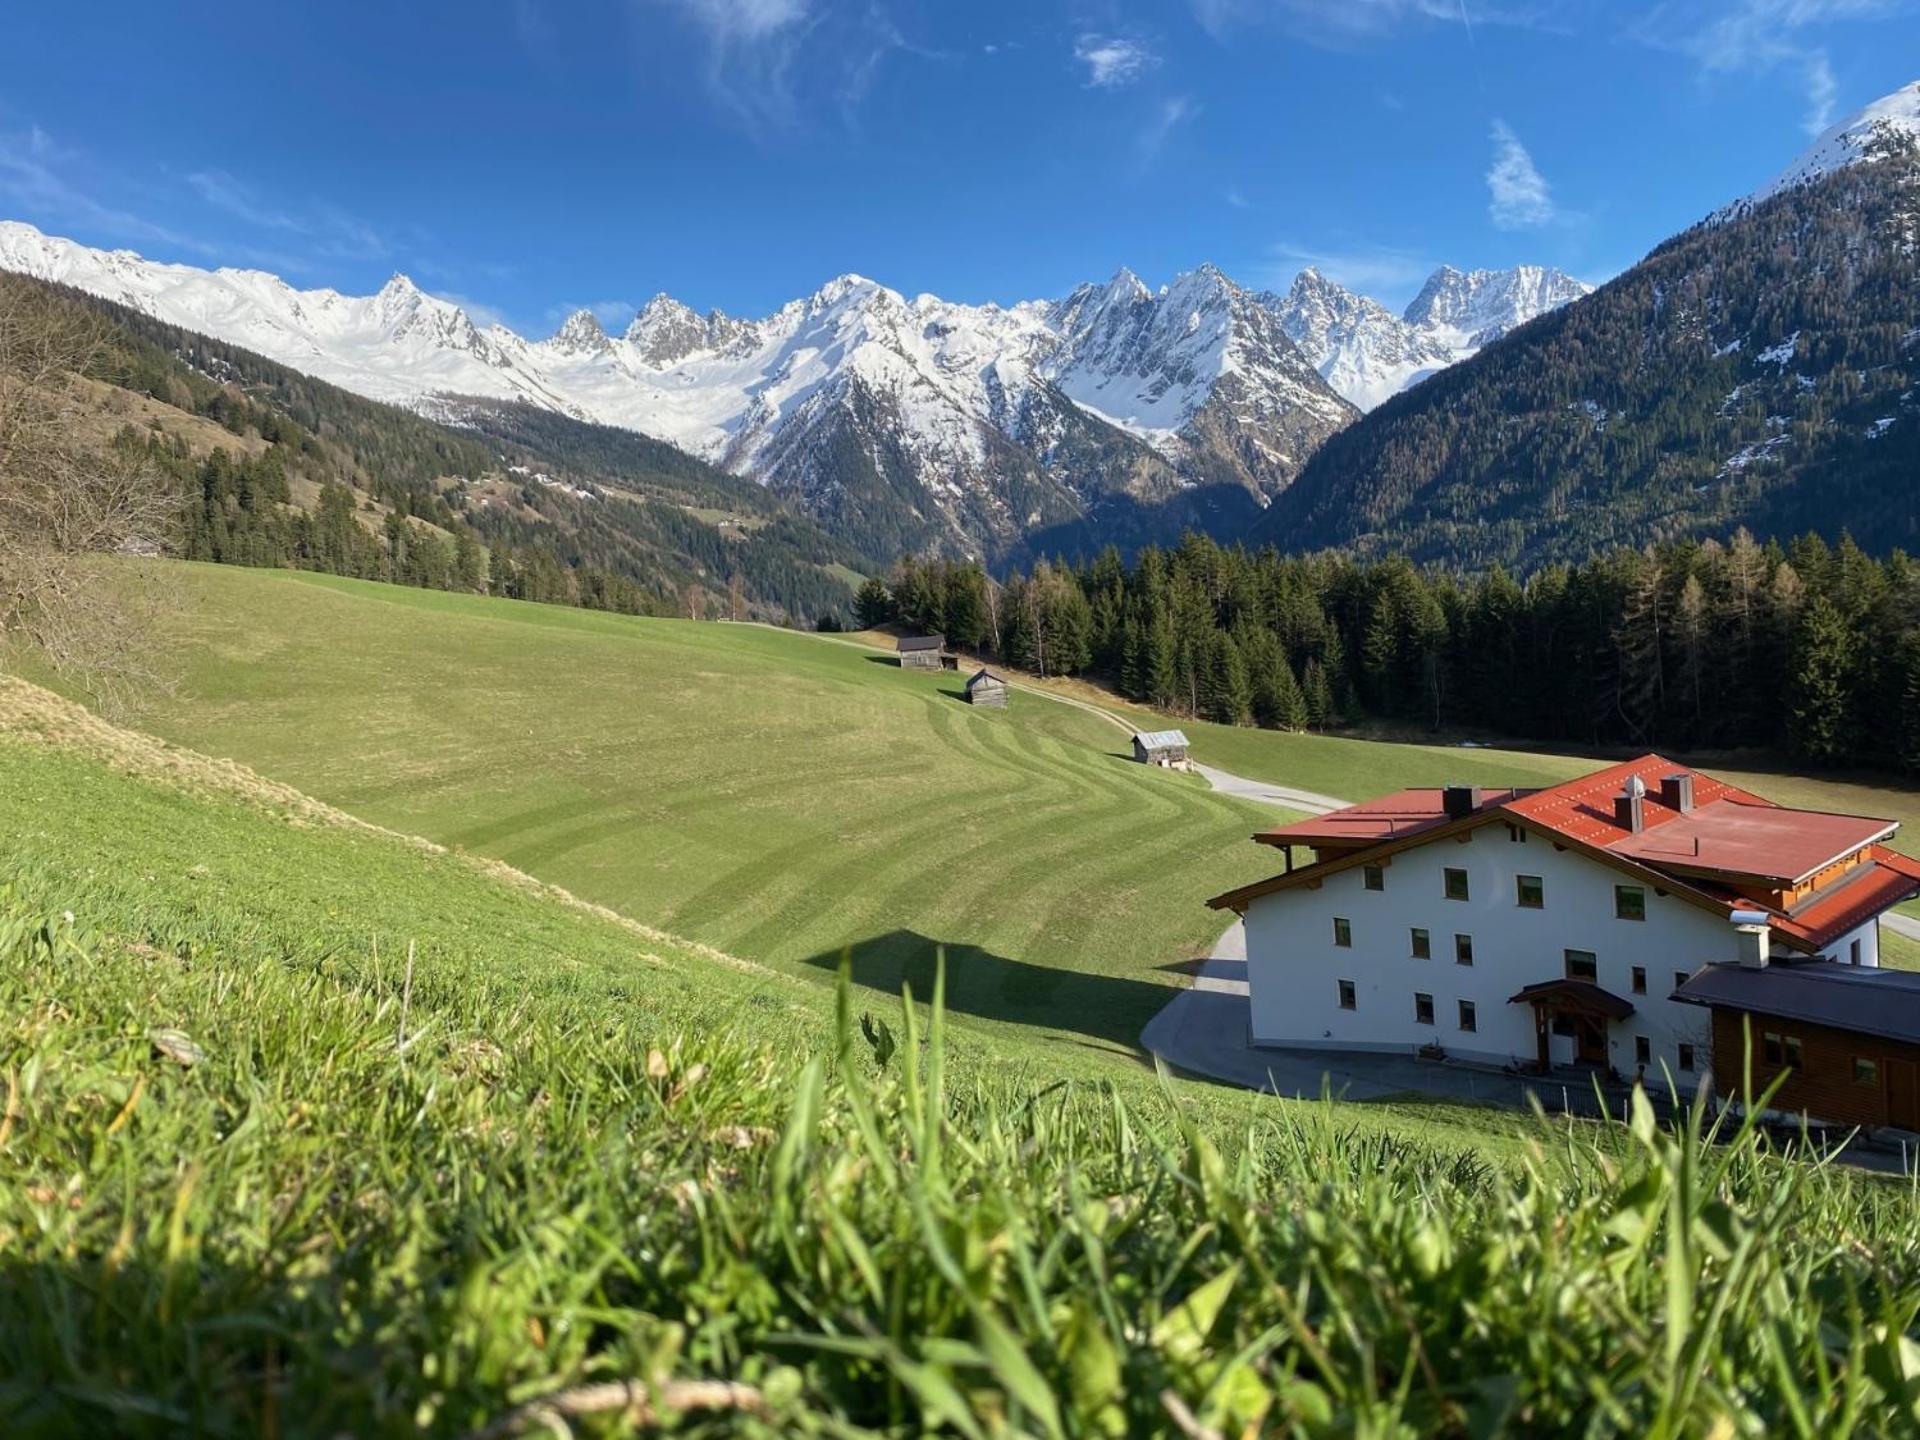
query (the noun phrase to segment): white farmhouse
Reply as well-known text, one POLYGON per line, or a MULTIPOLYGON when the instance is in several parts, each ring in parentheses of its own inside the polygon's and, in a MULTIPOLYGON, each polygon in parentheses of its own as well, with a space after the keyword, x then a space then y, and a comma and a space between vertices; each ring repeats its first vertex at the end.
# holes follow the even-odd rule
POLYGON ((1664 1068, 1684 1090, 1700 1082, 1714 1066, 1714 1028, 1703 1004, 1673 994, 1705 965, 1826 960, 1877 968, 1879 914, 1920 890, 1920 865, 1885 848, 1892 821, 1790 809, 1652 755, 1543 790, 1413 789, 1255 836, 1285 853, 1285 872, 1209 901, 1245 919, 1253 1043, 1260 1045, 1430 1054, 1527 1069, 1581 1066, 1659 1081, 1664 1068))

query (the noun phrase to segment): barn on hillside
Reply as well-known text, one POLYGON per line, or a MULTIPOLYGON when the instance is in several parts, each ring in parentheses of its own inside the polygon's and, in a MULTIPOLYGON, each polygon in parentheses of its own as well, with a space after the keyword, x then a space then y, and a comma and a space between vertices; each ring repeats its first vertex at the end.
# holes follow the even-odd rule
POLYGON ((946 660, 944 636, 938 635, 923 636, 906 636, 898 639, 896 645, 899 665, 903 668, 936 670, 942 668, 946 660))
POLYGON ((967 680, 965 688, 967 702, 977 706, 1004 708, 1008 702, 1009 683, 1002 677, 982 667, 967 680))
POLYGON ((1189 741, 1180 729, 1155 732, 1137 732, 1132 736, 1133 756, 1139 762, 1183 771, 1189 768, 1189 741))

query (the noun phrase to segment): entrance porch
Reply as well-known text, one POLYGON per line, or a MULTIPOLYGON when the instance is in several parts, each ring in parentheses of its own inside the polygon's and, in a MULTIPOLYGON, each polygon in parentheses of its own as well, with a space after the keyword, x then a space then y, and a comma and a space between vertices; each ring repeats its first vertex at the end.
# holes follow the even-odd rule
POLYGON ((1555 1033, 1572 1033, 1575 1063, 1602 1069, 1612 1069, 1607 1026, 1634 1013, 1632 1003, 1589 981, 1561 977, 1527 986, 1510 998, 1510 1003, 1526 1003, 1533 1007, 1536 1035, 1538 1072, 1545 1074, 1553 1068, 1551 1039, 1555 1033))

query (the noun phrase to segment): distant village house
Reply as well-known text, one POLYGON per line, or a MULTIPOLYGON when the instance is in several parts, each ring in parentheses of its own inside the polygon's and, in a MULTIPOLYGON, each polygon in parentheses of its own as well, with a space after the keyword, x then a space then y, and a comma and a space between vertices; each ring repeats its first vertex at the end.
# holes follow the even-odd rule
POLYGON ((1008 701, 1008 682, 1002 677, 982 667, 967 680, 965 688, 967 701, 976 706, 1004 708, 1008 701))
POLYGON ((1719 1095, 1757 1094, 1784 1073, 1771 1109, 1833 1122, 1920 1129, 1920 976, 1879 969, 1879 916, 1920 891, 1920 864, 1888 848, 1895 821, 1788 808, 1651 754, 1547 789, 1417 788, 1266 831, 1255 839, 1285 853, 1284 872, 1211 900, 1245 918, 1252 1041, 1257 1045, 1426 1054, 1533 1071, 1570 1067, 1691 1091, 1711 1078, 1719 1095), (1752 1033, 1753 1082, 1745 1078, 1747 1033, 1752 1033))
POLYGON ((899 638, 896 643, 899 665, 904 668, 935 670, 955 667, 947 663, 950 658, 946 655, 944 635, 908 636, 899 638))
POLYGON ((1139 762, 1182 771, 1189 769, 1189 741, 1180 729, 1154 732, 1137 732, 1132 736, 1133 758, 1139 762))

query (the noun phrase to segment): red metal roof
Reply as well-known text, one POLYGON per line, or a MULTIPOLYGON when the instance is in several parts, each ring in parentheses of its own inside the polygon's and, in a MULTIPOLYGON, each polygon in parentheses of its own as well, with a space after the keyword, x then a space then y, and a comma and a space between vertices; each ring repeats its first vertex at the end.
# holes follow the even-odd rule
POLYGON ((1891 833, 1897 826, 1891 821, 1831 813, 1788 809, 1769 804, 1720 799, 1681 815, 1648 798, 1648 827, 1639 834, 1624 834, 1608 848, 1658 866, 1711 870, 1781 881, 1785 886, 1798 883, 1836 861, 1891 833), (1652 824, 1652 812, 1657 809, 1665 823, 1652 824))
POLYGON ((1841 882, 1816 894, 1812 901, 1783 916, 1775 912, 1773 927, 1802 941, 1808 948, 1817 950, 1894 905, 1920 892, 1920 863, 1876 844, 1870 852, 1871 860, 1841 882))
MULTIPOLYGON (((1254 839, 1272 845, 1357 844, 1399 838, 1446 823, 1443 788, 1410 788, 1370 801, 1261 832, 1254 839)), ((1502 804, 1525 792, 1505 789, 1481 789, 1477 808, 1482 810, 1502 804)))
POLYGON ((1644 833, 1682 818, 1682 813, 1665 805, 1659 800, 1660 780, 1668 774, 1692 774, 1695 810, 1725 798, 1767 807, 1771 802, 1656 755, 1650 754, 1535 792, 1513 801, 1508 808, 1550 829, 1589 844, 1609 847, 1633 834, 1614 821, 1614 799, 1622 793, 1630 778, 1638 777, 1648 788, 1643 807, 1644 833))

